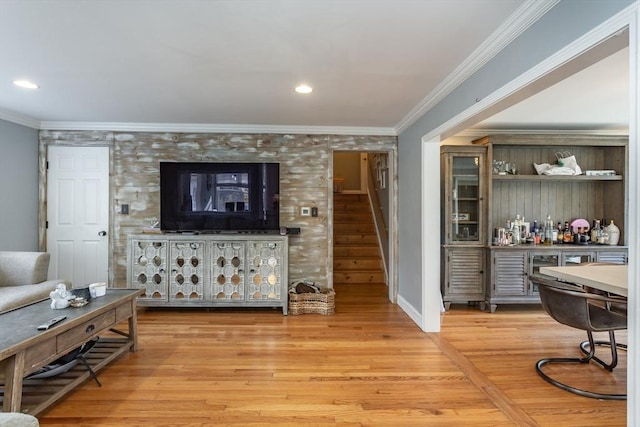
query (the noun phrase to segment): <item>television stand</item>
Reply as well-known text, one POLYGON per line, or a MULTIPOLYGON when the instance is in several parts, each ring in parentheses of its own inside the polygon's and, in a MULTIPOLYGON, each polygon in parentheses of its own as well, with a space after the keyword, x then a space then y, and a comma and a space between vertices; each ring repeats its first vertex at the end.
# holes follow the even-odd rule
POLYGON ((277 234, 234 233, 230 234, 187 234, 173 233, 158 235, 137 234, 129 236, 127 250, 127 287, 141 289, 145 292, 137 300, 139 305, 163 307, 282 307, 283 315, 287 315, 288 293, 288 236, 277 234))

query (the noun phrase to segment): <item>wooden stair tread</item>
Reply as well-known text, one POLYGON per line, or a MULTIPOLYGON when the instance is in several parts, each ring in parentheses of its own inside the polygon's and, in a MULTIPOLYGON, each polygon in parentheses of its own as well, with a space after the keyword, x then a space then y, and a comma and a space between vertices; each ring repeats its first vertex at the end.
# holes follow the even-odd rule
POLYGON ((384 271, 379 249, 378 239, 368 198, 366 195, 341 195, 334 195, 334 244, 333 271, 334 283, 350 285, 372 285, 386 282, 384 271))

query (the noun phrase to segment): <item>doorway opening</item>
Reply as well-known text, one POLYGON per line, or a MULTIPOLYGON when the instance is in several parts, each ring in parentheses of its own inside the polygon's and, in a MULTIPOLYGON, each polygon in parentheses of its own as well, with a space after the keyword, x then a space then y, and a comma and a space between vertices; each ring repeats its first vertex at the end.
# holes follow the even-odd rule
POLYGON ((397 292, 393 257, 395 253, 395 223, 396 213, 394 201, 395 197, 394 153, 389 151, 334 151, 332 159, 333 163, 333 213, 332 230, 333 242, 332 251, 333 273, 333 283, 345 286, 358 286, 365 287, 383 283, 387 288, 388 299, 395 304, 397 292))

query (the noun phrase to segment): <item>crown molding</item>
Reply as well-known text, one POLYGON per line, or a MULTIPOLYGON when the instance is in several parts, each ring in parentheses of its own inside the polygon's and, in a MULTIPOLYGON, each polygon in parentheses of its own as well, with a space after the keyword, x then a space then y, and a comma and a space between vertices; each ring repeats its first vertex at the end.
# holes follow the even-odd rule
POLYGON ((0 110, 0 119, 4 120, 18 124, 28 127, 36 129, 40 129, 40 121, 30 117, 16 113, 5 110, 0 110))
POLYGON ((446 78, 402 119, 395 127, 397 135, 404 131, 449 94, 464 81, 470 77, 559 2, 561 0, 527 0, 468 57, 446 78))
POLYGON ((188 133, 227 133, 250 134, 325 134, 346 135, 397 136, 394 128, 378 127, 319 126, 273 125, 207 124, 163 123, 140 123, 118 122, 76 122, 54 121, 41 121, 39 128, 49 130, 96 130, 130 132, 165 132, 188 133))
POLYGON ((581 129, 572 129, 568 130, 562 129, 544 129, 522 128, 513 129, 497 128, 470 128, 456 134, 453 136, 468 137, 480 137, 488 135, 507 134, 534 134, 547 135, 552 134, 581 135, 604 135, 627 136, 629 135, 629 129, 595 129, 591 130, 581 129))
MULTIPOLYGON (((452 129, 503 100, 512 94, 516 93, 540 78, 565 64, 610 37, 618 35, 636 19, 638 3, 636 2, 576 40, 494 92, 461 112, 422 137, 422 142, 428 142, 445 134, 452 129)), ((634 124, 630 122, 629 129, 633 129, 634 124)), ((484 135, 488 134, 490 130, 484 129, 484 135)), ((633 52, 633 44, 630 43, 630 51, 633 52)), ((613 130, 608 130, 608 134, 612 134, 613 130)), ((632 62, 634 57, 630 52, 632 62)), ((515 130, 510 130, 510 133, 515 133, 515 130)), ((556 130, 556 133, 565 131, 556 130)), ((454 135, 462 135, 460 132, 454 135)))

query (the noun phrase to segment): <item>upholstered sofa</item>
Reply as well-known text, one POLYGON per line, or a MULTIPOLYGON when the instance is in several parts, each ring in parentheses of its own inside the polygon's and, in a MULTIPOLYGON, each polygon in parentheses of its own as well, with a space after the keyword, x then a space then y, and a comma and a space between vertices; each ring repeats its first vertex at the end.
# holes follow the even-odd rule
POLYGON ((47 280, 50 257, 49 253, 41 252, 0 251, 0 313, 38 301, 49 297, 49 293, 54 290, 59 283, 64 283, 70 289, 70 283, 63 280, 47 280))

